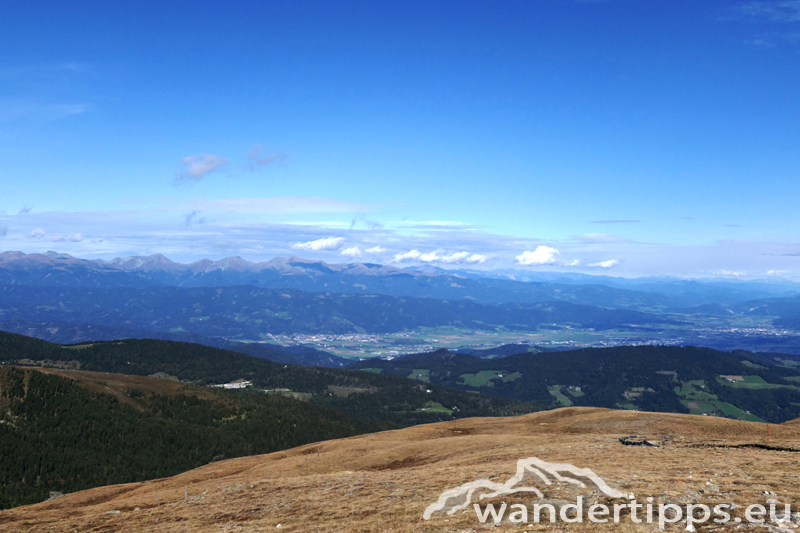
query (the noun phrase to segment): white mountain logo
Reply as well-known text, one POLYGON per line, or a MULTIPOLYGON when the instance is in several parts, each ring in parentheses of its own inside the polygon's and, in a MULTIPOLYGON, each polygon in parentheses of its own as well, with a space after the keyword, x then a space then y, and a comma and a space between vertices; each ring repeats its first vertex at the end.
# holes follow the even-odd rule
POLYGON ((426 508, 423 517, 427 521, 435 512, 443 512, 449 515, 468 507, 476 495, 478 500, 487 499, 518 493, 532 493, 541 498, 545 497, 538 488, 531 486, 532 482, 541 482, 548 486, 556 482, 564 482, 573 484, 581 488, 586 488, 586 482, 593 484, 608 497, 633 499, 633 494, 623 493, 608 486, 605 481, 589 469, 579 468, 573 465, 564 463, 550 463, 533 457, 518 460, 516 474, 503 484, 486 479, 481 479, 464 484, 454 489, 447 490, 440 495, 437 501, 426 508))

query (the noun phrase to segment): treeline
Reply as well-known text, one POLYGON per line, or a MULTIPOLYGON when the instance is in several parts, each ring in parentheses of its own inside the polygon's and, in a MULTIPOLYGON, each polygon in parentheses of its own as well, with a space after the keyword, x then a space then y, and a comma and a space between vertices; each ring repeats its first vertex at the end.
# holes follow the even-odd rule
POLYGON ((188 393, 167 395, 133 389, 126 391, 128 402, 120 401, 116 396, 89 391, 73 380, 32 370, 4 367, 0 372, 0 509, 45 500, 50 491, 71 492, 103 485, 132 482, 173 475, 217 460, 276 451, 309 443, 388 429, 393 426, 384 422, 355 418, 329 408, 262 393, 233 392, 200 390, 213 398, 208 400, 188 393))

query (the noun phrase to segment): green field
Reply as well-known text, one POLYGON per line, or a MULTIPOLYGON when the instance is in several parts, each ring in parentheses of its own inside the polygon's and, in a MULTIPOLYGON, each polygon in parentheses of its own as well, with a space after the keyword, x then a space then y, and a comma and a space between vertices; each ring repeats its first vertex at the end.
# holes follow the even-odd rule
POLYGON ((476 374, 463 374, 460 376, 463 380, 463 384, 474 387, 492 386, 491 380, 500 379, 505 382, 510 382, 520 378, 522 374, 517 372, 513 373, 507 373, 503 371, 488 370, 479 372, 476 374))
MULTIPOLYGON (((732 404, 718 400, 718 396, 707 391, 707 383, 701 380, 687 381, 674 389, 682 404, 693 414, 697 415, 704 414, 718 416, 725 416, 747 421, 764 422, 761 418, 746 412, 732 404)), ((749 381, 753 385, 759 385, 760 376, 741 376, 745 378, 759 378, 749 381)), ((724 381, 725 386, 732 384, 724 381)), ((737 383, 748 383, 745 381, 737 383)), ((723 382, 719 377, 718 381, 723 382)))
POLYGON ((549 393, 554 396, 559 403, 563 406, 568 407, 574 405, 571 399, 562 393, 561 389, 562 387, 557 385, 548 387, 549 393))
POLYGON ((426 369, 414 369, 407 377, 411 379, 415 379, 426 382, 430 382, 430 370, 426 369))
POLYGON ((431 401, 426 403, 424 408, 416 410, 419 412, 424 411, 434 413, 441 413, 451 415, 454 411, 445 407, 440 403, 431 401))
POLYGON ((741 420, 757 422, 765 422, 764 420, 754 415, 747 413, 735 406, 726 402, 718 401, 714 405, 719 408, 725 416, 733 417, 741 420))
POLYGON ((720 377, 716 380, 725 386, 733 388, 741 388, 755 390, 783 388, 788 388, 798 390, 800 391, 800 387, 788 385, 772 384, 767 382, 759 376, 741 376, 745 381, 739 381, 729 382, 720 377))
POLYGON ((681 400, 681 403, 690 410, 691 414, 698 415, 703 414, 716 415, 721 413, 721 410, 716 406, 714 402, 708 401, 695 401, 681 400))
POLYGON ((717 400, 717 396, 706 391, 707 383, 702 380, 685 381, 682 386, 676 386, 674 390, 678 396, 692 402, 698 401, 717 400))

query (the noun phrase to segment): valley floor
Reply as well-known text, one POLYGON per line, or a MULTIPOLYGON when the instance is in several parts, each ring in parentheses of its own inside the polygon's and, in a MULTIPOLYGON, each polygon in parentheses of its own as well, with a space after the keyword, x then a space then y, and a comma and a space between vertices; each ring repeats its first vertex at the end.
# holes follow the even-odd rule
MULTIPOLYGON (((414 532, 541 531, 656 531, 657 524, 568 524, 480 524, 471 506, 450 516, 436 514, 426 522, 422 513, 444 491, 484 477, 502 483, 514 475, 518 460, 530 457, 591 469, 613 488, 635 495, 640 503, 652 496, 657 503, 734 503, 739 506, 733 514, 738 517, 749 504, 764 504, 767 499, 800 504, 800 453, 788 449, 800 447, 800 423, 770 425, 709 417, 618 411, 590 408, 566 408, 513 418, 480 418, 428 425, 314 444, 281 452, 214 463, 174 477, 133 484, 103 487, 67 495, 52 501, 0 512, 0 532, 210 532, 233 531, 339 532, 414 532), (623 446, 618 439, 626 435, 671 436, 662 447, 623 446), (764 447, 734 447, 752 443, 764 447)), ((528 503, 532 496, 509 495, 493 502, 528 503)), ((560 485, 546 487, 546 498, 566 497, 560 485)), ((742 523, 738 528, 766 531, 765 527, 742 523)), ((698 530, 729 530, 712 523, 698 530)), ((677 524, 668 529, 685 530, 677 524)))

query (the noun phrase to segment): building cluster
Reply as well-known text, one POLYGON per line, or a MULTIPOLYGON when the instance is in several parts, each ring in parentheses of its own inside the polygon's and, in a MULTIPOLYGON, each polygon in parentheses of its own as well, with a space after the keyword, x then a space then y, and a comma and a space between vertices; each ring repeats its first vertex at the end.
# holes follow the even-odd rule
POLYGON ((253 382, 241 379, 229 383, 221 384, 217 384, 211 385, 211 387, 229 389, 242 389, 247 388, 252 386, 252 383, 253 382))

